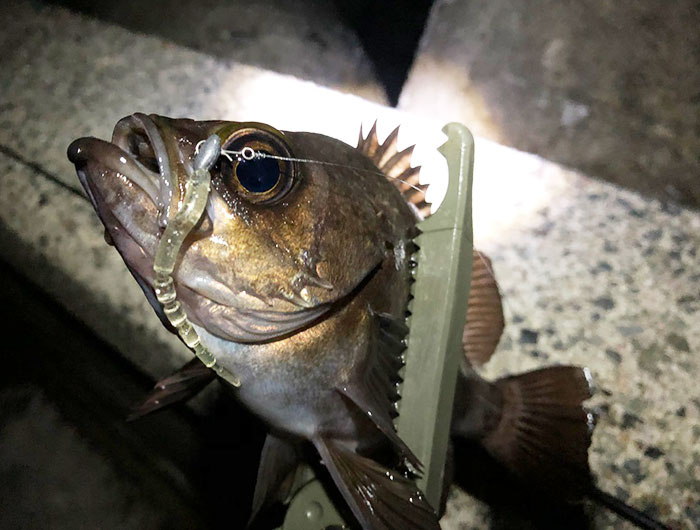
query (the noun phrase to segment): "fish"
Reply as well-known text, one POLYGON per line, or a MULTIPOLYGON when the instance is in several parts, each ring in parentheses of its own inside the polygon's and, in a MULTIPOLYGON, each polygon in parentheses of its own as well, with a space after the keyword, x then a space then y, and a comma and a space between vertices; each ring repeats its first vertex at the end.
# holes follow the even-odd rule
MULTIPOLYGON (((400 384, 417 222, 430 213, 418 168, 411 165, 412 148, 397 149, 398 128, 380 143, 374 125, 366 136, 361 129, 357 147, 320 134, 279 130, 260 122, 202 121, 136 113, 117 122, 110 142, 91 137, 77 139, 68 147, 68 157, 105 230, 105 238, 117 250, 166 329, 177 332, 159 300, 153 265, 162 236, 185 200, 200 145, 215 136, 222 149, 209 169, 211 187, 203 212, 180 249, 172 277, 177 300, 200 343, 216 364, 206 365, 197 357, 161 381, 131 415, 132 420, 191 397, 225 372, 224 383, 239 401, 266 424, 269 431, 263 447, 251 512, 251 522, 265 507, 289 495, 290 476, 302 461, 305 446, 312 445, 357 523, 365 530, 437 530, 445 504, 433 508, 413 480, 421 471, 421 462, 396 431, 393 420, 399 414, 400 384)), ((557 496, 576 501, 594 490, 587 457, 593 422, 583 403, 592 395, 588 370, 571 366, 554 366, 493 381, 483 379, 476 368, 493 356, 505 324, 500 293, 488 258, 475 250, 467 319, 462 340, 465 354, 460 366, 452 418, 451 437, 478 443, 515 476, 557 496)), ((444 492, 453 475, 446 470, 444 492)))

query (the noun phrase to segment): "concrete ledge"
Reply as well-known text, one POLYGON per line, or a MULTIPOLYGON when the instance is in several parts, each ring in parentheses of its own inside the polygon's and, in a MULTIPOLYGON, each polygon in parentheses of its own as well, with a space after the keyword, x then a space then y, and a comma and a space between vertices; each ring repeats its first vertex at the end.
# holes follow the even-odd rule
POLYGON ((697 96, 700 74, 697 67, 698 27, 700 13, 694 0, 679 0, 671 4, 660 2, 562 2, 555 0, 533 2, 506 0, 436 0, 399 102, 401 110, 470 123, 475 133, 578 169, 650 195, 700 207, 699 163, 700 137, 698 126, 700 107, 697 96))

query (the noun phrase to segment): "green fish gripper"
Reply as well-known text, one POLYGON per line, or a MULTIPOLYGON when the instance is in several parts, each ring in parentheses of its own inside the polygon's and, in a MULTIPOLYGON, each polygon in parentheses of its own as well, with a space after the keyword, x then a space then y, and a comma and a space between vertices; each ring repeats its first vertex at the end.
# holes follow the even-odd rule
MULTIPOLYGON (((449 139, 438 149, 448 162, 449 181, 446 196, 440 208, 432 215, 418 224, 421 234, 415 239, 419 249, 416 256, 417 266, 414 270, 413 299, 410 304, 409 330, 399 412, 396 424, 399 435, 423 463, 424 470, 416 482, 432 506, 438 509, 441 498, 455 388, 460 358, 464 356, 462 337, 466 317, 472 265, 472 191, 474 140, 469 130, 459 123, 451 123, 442 128, 449 139)), ((292 498, 281 530, 318 530, 347 528, 320 482, 306 473, 295 485, 296 491, 292 498)))

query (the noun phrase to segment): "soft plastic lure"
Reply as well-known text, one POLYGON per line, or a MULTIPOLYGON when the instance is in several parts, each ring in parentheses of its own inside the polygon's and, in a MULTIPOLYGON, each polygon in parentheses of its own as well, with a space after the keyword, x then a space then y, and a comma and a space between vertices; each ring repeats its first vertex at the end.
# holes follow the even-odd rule
POLYGON ((194 162, 194 170, 185 184, 185 193, 180 207, 175 214, 168 222, 159 242, 155 256, 153 268, 154 272, 154 283, 157 300, 162 304, 166 317, 176 330, 183 341, 207 367, 213 369, 217 374, 236 387, 240 386, 240 379, 234 374, 217 363, 216 357, 202 344, 196 331, 187 317, 178 299, 172 275, 176 265, 179 252, 186 237, 200 219, 206 207, 210 190, 211 177, 209 171, 220 155, 221 145, 219 136, 214 134, 199 146, 194 162))

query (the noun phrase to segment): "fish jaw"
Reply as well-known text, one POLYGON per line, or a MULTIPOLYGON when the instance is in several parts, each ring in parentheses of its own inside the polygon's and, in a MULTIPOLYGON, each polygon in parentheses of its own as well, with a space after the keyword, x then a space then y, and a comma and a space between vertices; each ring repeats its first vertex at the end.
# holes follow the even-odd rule
MULTIPOLYGON (((159 230, 156 222, 157 214, 154 180, 148 180, 143 172, 126 153, 113 144, 94 138, 82 138, 75 141, 69 146, 68 157, 75 164, 78 177, 88 197, 103 223, 108 234, 115 243, 127 237, 135 243, 145 252, 152 256, 157 245, 159 230), (143 184, 137 185, 138 180, 132 176, 137 174, 143 184)), ((121 252, 127 248, 118 247, 121 252)))

